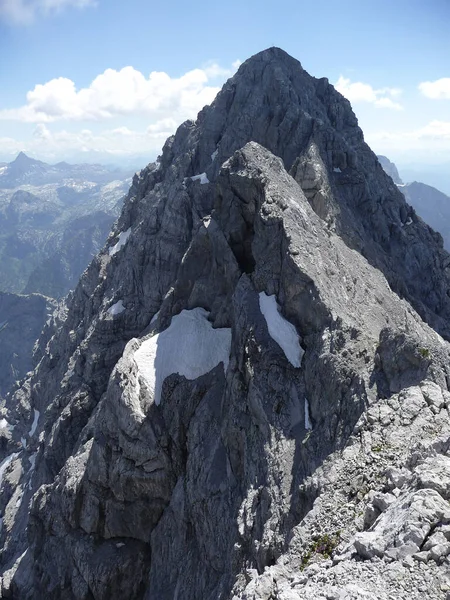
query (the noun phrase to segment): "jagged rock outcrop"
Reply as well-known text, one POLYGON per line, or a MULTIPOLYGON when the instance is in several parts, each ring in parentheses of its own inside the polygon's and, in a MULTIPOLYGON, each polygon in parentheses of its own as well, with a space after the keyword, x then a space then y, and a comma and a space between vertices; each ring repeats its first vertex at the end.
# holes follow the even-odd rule
POLYGON ((103 251, 94 259, 70 298, 61 326, 41 350, 41 361, 32 375, 9 401, 5 418, 16 427, 4 445, 2 512, 2 597, 64 599, 250 599, 327 597, 420 598, 425 585, 429 598, 439 598, 445 582, 447 526, 447 454, 449 364, 448 323, 448 255, 442 248, 441 238, 416 216, 365 143, 349 103, 324 79, 313 79, 285 52, 273 47, 249 59, 193 124, 187 121, 166 144, 161 157, 134 179, 121 216, 103 251), (424 517, 419 536, 416 515, 424 517))
POLYGON ((377 157, 380 163, 385 171, 392 179, 395 184, 399 185, 403 185, 403 181, 400 177, 398 170, 395 164, 389 160, 386 156, 378 155, 377 157))

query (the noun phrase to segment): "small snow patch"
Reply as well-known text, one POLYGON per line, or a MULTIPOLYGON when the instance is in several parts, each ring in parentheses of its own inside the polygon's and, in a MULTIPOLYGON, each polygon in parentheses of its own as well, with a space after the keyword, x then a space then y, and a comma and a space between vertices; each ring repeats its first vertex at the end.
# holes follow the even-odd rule
POLYGON ((306 397, 305 396, 304 405, 304 413, 305 425, 305 429, 310 430, 312 430, 312 425, 310 417, 309 403, 306 397))
POLYGON ((26 449, 27 445, 27 442, 25 438, 23 437, 21 437, 21 441, 20 439, 23 448, 26 449))
POLYGON ((114 246, 109 249, 109 255, 112 256, 118 252, 126 243, 129 237, 131 232, 131 228, 129 228, 124 232, 119 233, 119 238, 117 242, 114 246))
POLYGON ((3 417, 0 421, 0 427, 1 429, 5 429, 9 428, 8 425, 9 425, 6 419, 4 418, 3 417))
POLYGON ((190 180, 195 181, 199 180, 201 185, 205 184, 210 183, 207 176, 205 172, 201 173, 202 174, 192 176, 190 180))
POLYGON ((409 217, 405 223, 405 226, 411 225, 413 222, 411 217, 409 217))
POLYGON ((31 427, 29 433, 29 437, 32 437, 34 434, 36 430, 38 422, 40 416, 40 412, 38 410, 34 409, 34 419, 31 427))
POLYGON ((30 465, 29 472, 33 471, 35 467, 35 464, 37 453, 33 453, 29 458, 30 465))
POLYGON ((123 547, 124 545, 125 547, 125 544, 121 542, 120 543, 116 543, 116 547, 119 548, 123 547))
POLYGON ((216 149, 211 155, 211 161, 214 162, 214 161, 217 157, 218 153, 218 149, 216 149))
POLYGON ((300 345, 300 341, 295 326, 284 318, 279 311, 279 305, 277 304, 275 295, 268 296, 264 291, 259 294, 259 302, 261 313, 264 315, 270 335, 275 342, 281 347, 290 363, 296 368, 300 367, 304 352, 300 345))
POLYGON ((109 308, 107 312, 113 316, 116 315, 121 314, 125 309, 124 305, 122 300, 120 300, 117 302, 109 308))
POLYGON ((163 382, 170 375, 176 373, 185 377, 189 380, 194 380, 210 371, 222 362, 226 371, 228 365, 231 346, 231 329, 227 328, 214 329, 207 318, 209 313, 201 307, 190 310, 184 310, 179 314, 173 317, 170 326, 165 330, 144 341, 136 352, 134 357, 140 373, 147 385, 153 393, 155 404, 159 405, 160 401, 163 382))
POLYGON ((334 169, 333 167, 333 172, 337 173, 341 173, 342 172, 340 168, 336 167, 334 169))

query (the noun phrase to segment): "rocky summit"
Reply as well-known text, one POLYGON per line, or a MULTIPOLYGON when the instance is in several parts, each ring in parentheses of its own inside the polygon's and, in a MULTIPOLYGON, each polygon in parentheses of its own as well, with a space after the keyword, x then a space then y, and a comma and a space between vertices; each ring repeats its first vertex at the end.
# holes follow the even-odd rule
POLYGON ((40 362, 18 390, 8 396, 2 417, 1 510, 2 598, 61 600, 166 600, 443 599, 450 590, 450 389, 450 255, 442 248, 442 238, 417 216, 367 145, 350 105, 325 79, 314 79, 284 51, 271 47, 247 60, 210 105, 167 140, 160 158, 135 177, 116 227, 38 346, 40 362))

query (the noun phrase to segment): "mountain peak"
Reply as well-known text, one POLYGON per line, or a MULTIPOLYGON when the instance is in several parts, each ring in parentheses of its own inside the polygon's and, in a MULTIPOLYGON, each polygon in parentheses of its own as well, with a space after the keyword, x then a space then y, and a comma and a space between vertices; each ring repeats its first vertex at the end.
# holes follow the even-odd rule
POLYGON ((21 151, 14 160, 9 164, 15 166, 22 167, 37 164, 45 164, 41 162, 28 156, 25 152, 21 151))
POLYGON ((258 62, 262 62, 267 63, 276 62, 291 66, 297 69, 301 66, 300 62, 285 51, 278 47, 273 46, 265 49, 259 52, 252 56, 244 62, 242 66, 244 65, 249 66, 258 62))

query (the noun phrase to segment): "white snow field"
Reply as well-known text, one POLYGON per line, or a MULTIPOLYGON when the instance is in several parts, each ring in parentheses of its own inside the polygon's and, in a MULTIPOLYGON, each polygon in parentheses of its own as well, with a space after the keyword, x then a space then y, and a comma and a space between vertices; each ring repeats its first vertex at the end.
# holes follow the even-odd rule
POLYGON ((222 362, 226 373, 231 347, 231 328, 214 329, 208 319, 209 313, 202 308, 195 308, 191 310, 184 310, 179 314, 173 317, 170 326, 165 330, 144 341, 135 353, 134 357, 140 373, 147 385, 153 392, 155 404, 160 405, 162 385, 166 377, 174 373, 181 375, 190 380, 194 380, 210 371, 222 362))
POLYGON ((275 295, 268 296, 264 291, 259 294, 259 303, 261 312, 264 316, 266 321, 269 333, 272 338, 281 347, 284 352, 286 357, 294 367, 299 368, 301 363, 304 352, 300 345, 300 340, 295 326, 284 318, 279 311, 279 305, 277 304, 275 295))

